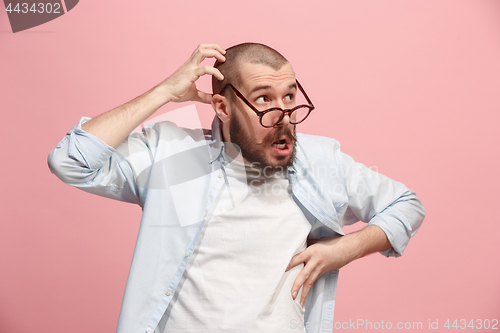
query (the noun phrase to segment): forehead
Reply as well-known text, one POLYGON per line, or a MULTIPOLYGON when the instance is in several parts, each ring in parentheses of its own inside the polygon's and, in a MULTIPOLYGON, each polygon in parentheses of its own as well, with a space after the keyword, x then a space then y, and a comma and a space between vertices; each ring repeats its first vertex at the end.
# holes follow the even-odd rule
POLYGON ((288 63, 284 64, 278 71, 266 65, 260 64, 254 64, 246 62, 241 64, 239 73, 240 75, 241 88, 248 91, 255 87, 264 85, 273 88, 289 87, 290 85, 295 83, 295 74, 292 66, 288 63))

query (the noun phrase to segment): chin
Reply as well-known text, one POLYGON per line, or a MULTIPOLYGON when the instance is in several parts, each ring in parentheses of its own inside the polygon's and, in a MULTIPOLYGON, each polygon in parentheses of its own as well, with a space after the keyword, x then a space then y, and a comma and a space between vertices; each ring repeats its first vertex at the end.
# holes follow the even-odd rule
POLYGON ((285 169, 293 165, 293 157, 291 153, 290 155, 284 156, 277 156, 279 157, 274 156, 270 158, 268 158, 268 165, 273 168, 283 168, 285 169))

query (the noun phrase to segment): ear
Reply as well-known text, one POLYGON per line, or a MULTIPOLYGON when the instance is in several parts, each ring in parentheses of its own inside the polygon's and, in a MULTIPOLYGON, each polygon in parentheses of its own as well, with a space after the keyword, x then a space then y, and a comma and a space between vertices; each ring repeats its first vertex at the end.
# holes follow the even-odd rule
POLYGON ((217 115, 222 122, 225 123, 229 122, 231 109, 230 101, 224 96, 219 94, 216 94, 212 96, 212 101, 211 103, 214 110, 217 115))

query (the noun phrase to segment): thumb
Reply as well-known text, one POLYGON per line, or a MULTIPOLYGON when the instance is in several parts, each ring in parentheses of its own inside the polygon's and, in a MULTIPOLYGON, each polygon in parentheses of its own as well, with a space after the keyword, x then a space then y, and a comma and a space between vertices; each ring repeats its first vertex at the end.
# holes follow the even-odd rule
POLYGON ((307 248, 306 249, 294 255, 291 259, 285 271, 285 272, 294 267, 309 260, 310 256, 311 256, 310 253, 307 248))
POLYGON ((212 94, 209 94, 198 90, 197 93, 197 101, 203 103, 207 104, 211 104, 212 100, 212 94))

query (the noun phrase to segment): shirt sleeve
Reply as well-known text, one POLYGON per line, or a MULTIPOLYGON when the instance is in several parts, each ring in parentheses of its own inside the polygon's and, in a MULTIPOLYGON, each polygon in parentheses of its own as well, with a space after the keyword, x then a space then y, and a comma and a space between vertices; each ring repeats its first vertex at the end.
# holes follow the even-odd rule
POLYGON ((51 171, 65 183, 91 193, 118 200, 143 205, 143 200, 140 189, 136 181, 138 174, 152 164, 152 154, 150 148, 149 133, 132 133, 116 150, 88 132, 81 129, 81 125, 91 119, 83 116, 76 126, 72 127, 60 143, 49 153, 48 164, 51 171))
POLYGON ((342 165, 344 172, 349 203, 346 219, 347 225, 360 220, 371 225, 378 225, 385 233, 393 248, 379 252, 387 257, 391 256, 398 257, 402 255, 411 237, 415 235, 425 216, 425 210, 421 202, 413 191, 409 190, 406 186, 379 173, 372 170, 361 163, 357 163, 348 155, 341 153, 342 165))

